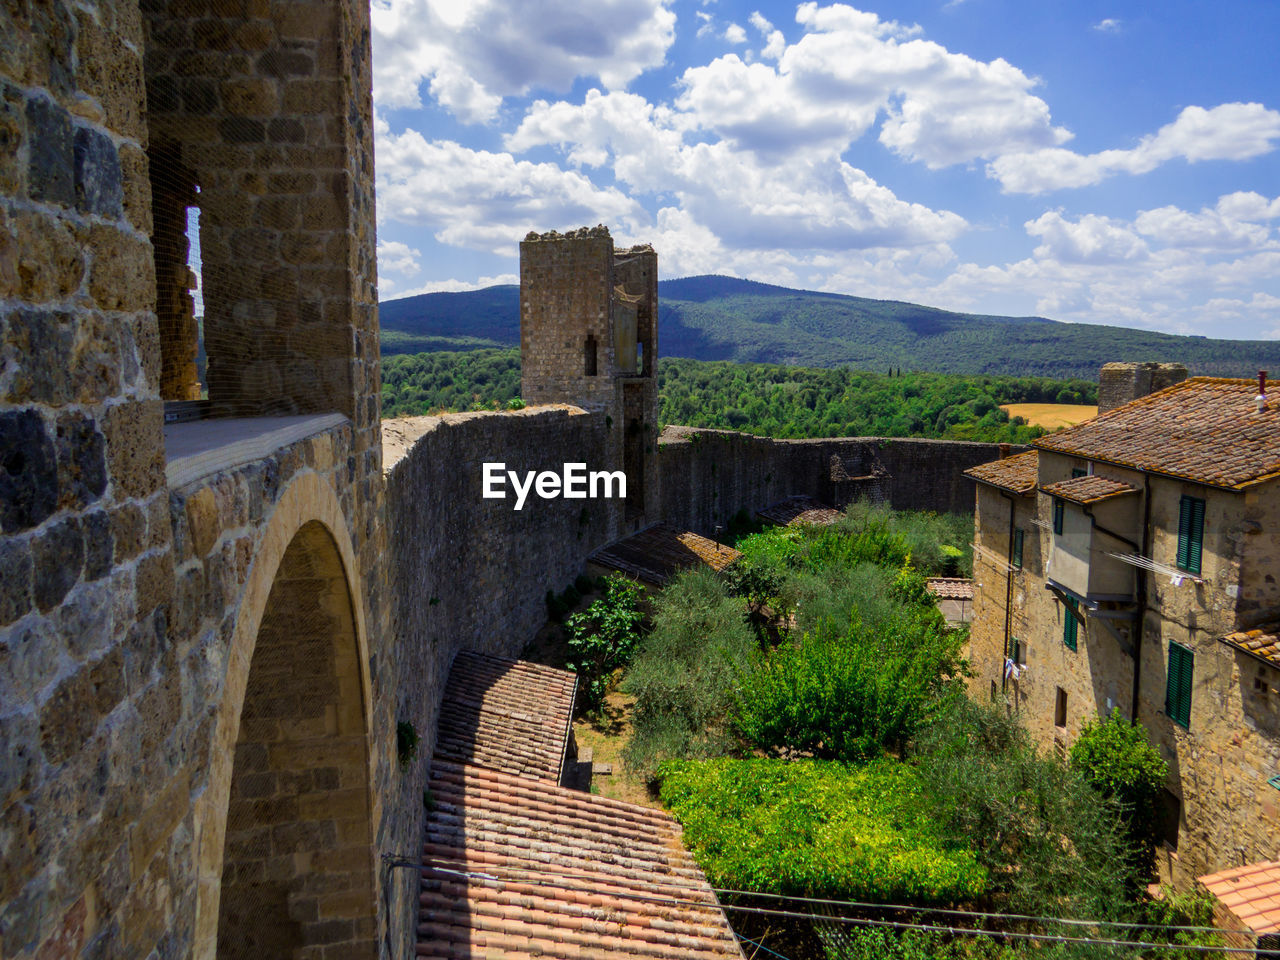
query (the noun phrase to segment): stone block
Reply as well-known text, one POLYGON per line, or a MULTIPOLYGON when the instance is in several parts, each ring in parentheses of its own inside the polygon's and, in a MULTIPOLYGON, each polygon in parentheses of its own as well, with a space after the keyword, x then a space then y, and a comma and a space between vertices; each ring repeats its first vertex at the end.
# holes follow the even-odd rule
POLYGON ((95 223, 90 227, 88 244, 95 254, 89 280, 89 292, 102 309, 114 311, 135 311, 155 309, 155 282, 153 253, 149 242, 110 226, 95 223))
POLYGON ((78 83, 83 91, 97 98, 105 111, 108 128, 120 136, 146 142, 146 132, 142 114, 146 94, 141 55, 125 44, 121 37, 103 25, 88 11, 78 10, 76 43, 79 66, 78 83))
POLYGON ((315 72, 315 65, 311 56, 303 51, 283 49, 271 49, 259 56, 257 63, 257 70, 261 75, 278 79, 284 79, 290 77, 309 77, 315 72))
POLYGON ((32 556, 34 564, 34 595, 37 606, 42 612, 47 612, 59 604, 79 579, 83 568, 84 554, 83 530, 78 516, 71 516, 45 527, 32 541, 32 556))
POLYGON ((59 765, 71 757, 93 735, 99 717, 89 708, 93 701, 93 693, 89 670, 82 667, 61 682, 40 709, 40 741, 46 760, 53 765, 59 765))
POLYGON ((59 417, 57 424, 57 445, 59 506, 66 508, 80 509, 96 501, 105 493, 107 483, 104 439, 92 418, 79 413, 68 413, 59 417))
POLYGON ((125 217, 134 228, 148 235, 152 233, 151 206, 151 191, 147 158, 145 152, 135 145, 128 143, 121 143, 118 155, 121 171, 122 195, 122 204, 125 217))
POLYGON ((25 211, 14 215, 13 222, 16 237, 15 252, 19 297, 31 303, 39 303, 66 298, 79 288, 84 277, 85 267, 82 245, 71 224, 36 211, 25 211))
POLYGON ((83 524, 85 545, 85 555, 84 578, 86 582, 99 579, 111 572, 115 547, 112 518, 105 510, 98 510, 84 516, 82 520, 83 524))
POLYGON ((20 160, 22 147, 26 140, 26 122, 24 98, 21 89, 0 79, 0 194, 11 196, 22 196, 25 192, 25 167, 20 160))
POLYGON ((10 403, 40 403, 58 407, 71 401, 75 395, 74 360, 75 331, 71 314, 61 311, 18 309, 9 314, 4 336, 4 353, 13 359, 13 370, 4 397, 10 403))
POLYGON ((218 128, 222 139, 229 144, 241 144, 262 143, 265 139, 265 124, 260 120, 243 117, 229 117, 220 121, 218 128))
POLYGON ((118 498, 133 497, 146 497, 164 487, 164 475, 162 417, 162 404, 159 400, 134 402, 129 402, 109 407, 103 418, 103 429, 106 439, 107 458, 112 484, 118 498))
POLYGON ((119 563, 126 562, 136 556, 143 548, 147 523, 146 516, 142 509, 133 503, 124 503, 111 513, 111 531, 114 544, 114 562, 119 563))
POLYGON ((4 756, 4 763, 0 765, 0 811, 23 799, 36 785, 41 772, 40 741, 38 722, 34 713, 24 712, 9 714, 0 718, 0 756, 4 756))
POLYGON ((118 155, 113 140, 95 130, 79 127, 74 136, 74 164, 76 204, 80 212, 118 219, 123 214, 123 195, 122 174, 118 155))
POLYGON ((235 117, 267 117, 272 115, 278 110, 278 98, 275 82, 253 77, 224 81, 220 87, 221 102, 227 113, 235 117))
POLYGON ((57 507, 57 471, 55 445, 40 414, 35 411, 7 411, 0 414, 0 526, 6 534, 19 533, 44 521, 57 507))
POLYGON ((75 206, 74 156, 72 126, 69 114, 59 104, 37 96, 26 103, 26 115, 29 149, 27 180, 29 194, 32 199, 68 207, 75 206))
POLYGON ((145 555, 139 562, 136 571, 137 618, 141 619, 161 605, 169 602, 175 596, 175 582, 172 555, 168 550, 161 553, 145 555))

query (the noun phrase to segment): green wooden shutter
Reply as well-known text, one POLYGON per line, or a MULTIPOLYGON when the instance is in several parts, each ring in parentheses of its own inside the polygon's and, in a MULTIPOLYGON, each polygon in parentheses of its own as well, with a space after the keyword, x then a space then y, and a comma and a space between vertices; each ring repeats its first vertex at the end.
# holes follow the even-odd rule
POLYGON ((1017 569, 1021 569, 1023 565, 1024 535, 1024 530, 1020 528, 1014 529, 1012 565, 1017 569))
POLYGON ((1178 548, 1176 563, 1179 568, 1198 575, 1201 571, 1205 507, 1205 500, 1183 495, 1180 505, 1178 548))
POLYGON ((1055 534, 1062 535, 1064 527, 1064 519, 1065 505, 1063 500, 1055 499, 1053 505, 1053 529, 1055 534))
POLYGON ((1078 627, 1079 623, 1078 608, 1074 601, 1065 601, 1064 606, 1064 625, 1063 642, 1070 649, 1074 651, 1078 649, 1078 627))
POLYGON ((1169 651, 1166 698, 1166 712, 1173 721, 1184 727, 1189 728, 1193 676, 1194 654, 1192 650, 1170 640, 1169 651))

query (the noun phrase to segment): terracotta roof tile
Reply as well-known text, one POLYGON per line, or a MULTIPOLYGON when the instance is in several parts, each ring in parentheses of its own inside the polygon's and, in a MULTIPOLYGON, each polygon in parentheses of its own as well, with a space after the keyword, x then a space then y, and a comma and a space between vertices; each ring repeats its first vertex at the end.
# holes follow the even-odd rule
POLYGON ((1236 632, 1221 638, 1222 642, 1264 661, 1280 669, 1280 621, 1249 630, 1236 632))
POLYGON ((1280 861, 1264 861, 1200 877, 1197 880, 1242 922, 1258 934, 1280 932, 1280 861))
POLYGON ((737 550, 704 537, 663 524, 656 524, 598 550, 588 558, 590 562, 634 576, 647 583, 661 587, 680 570, 703 563, 715 570, 722 570, 741 555, 737 550))
POLYGON ((664 812, 570 790, 548 782, 436 759, 429 788, 434 804, 427 823, 421 884, 417 956, 441 958, 570 958, 623 957, 656 960, 742 960, 743 954, 706 879, 680 841, 680 826, 664 812))
POLYGON ((1219 487, 1239 488, 1280 475, 1280 405, 1273 400, 1269 409, 1261 413, 1255 410, 1256 381, 1197 377, 1108 411, 1089 421, 1035 440, 1033 444, 1041 449, 1168 475, 1219 487))
POLYGON ((1118 480, 1099 475, 1087 475, 1053 483, 1041 487, 1043 492, 1052 496, 1082 504, 1097 502, 1117 496, 1138 492, 1137 488, 1118 480))
POLYGON ((1031 494, 1035 489, 1038 481, 1038 453, 1034 450, 976 466, 964 471, 965 475, 977 481, 1021 495, 1031 494))
POLYGON ((447 681, 439 720, 435 758, 461 763, 471 763, 526 776, 559 782, 576 690, 576 674, 524 661, 496 658, 464 650, 456 656, 447 681))
POLYGON ((792 496, 757 511, 757 515, 761 520, 781 526, 796 525, 830 525, 842 516, 841 512, 810 497, 802 496, 792 496))
POLYGON ((931 578, 926 581, 929 591, 935 596, 940 599, 972 600, 974 593, 972 580, 965 578, 931 578))

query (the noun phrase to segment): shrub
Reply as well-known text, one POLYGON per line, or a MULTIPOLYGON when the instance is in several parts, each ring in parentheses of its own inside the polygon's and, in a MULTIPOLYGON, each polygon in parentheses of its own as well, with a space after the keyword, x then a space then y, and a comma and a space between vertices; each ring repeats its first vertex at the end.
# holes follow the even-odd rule
POLYGON ((798 751, 822 757, 853 761, 878 756, 887 749, 901 749, 919 726, 951 698, 964 696, 957 679, 962 670, 958 640, 933 609, 899 607, 872 628, 855 613, 842 627, 832 620, 797 640, 780 646, 742 675, 731 721, 747 742, 767 751, 798 751))
POLYGON ((1101 794, 1118 802, 1135 851, 1135 866, 1141 875, 1149 874, 1153 866, 1158 836, 1157 800, 1168 773, 1168 765, 1151 742, 1144 726, 1127 720, 1114 709, 1109 717, 1087 724, 1071 749, 1071 764, 1101 794))
POLYGON ((993 906, 1003 912, 1116 919, 1126 910, 1132 882, 1128 842, 1114 803, 1102 799, 1076 771, 1055 757, 1038 756, 1024 729, 997 706, 983 706, 963 698, 922 730, 915 747, 916 761, 929 790, 931 813, 955 842, 968 842, 991 878, 988 894, 993 906))
POLYGON ((603 700, 613 673, 628 662, 639 638, 643 615, 638 608, 640 589, 637 584, 620 575, 606 578, 604 596, 593 602, 587 611, 572 615, 567 619, 569 656, 567 666, 579 674, 579 694, 581 707, 588 712, 598 709, 603 700))
POLYGON ((831 762, 722 758, 704 761, 669 761, 660 767, 662 801, 684 826, 684 839, 714 887, 842 899, 929 903, 967 901, 982 893, 987 876, 965 844, 950 844, 921 813, 925 785, 911 766, 893 761, 877 761, 855 769, 831 762))
POLYGON ((732 698, 736 672, 745 667, 756 642, 741 601, 728 595, 722 582, 709 570, 694 569, 677 576, 654 601, 652 629, 641 642, 623 685, 634 696, 633 733, 622 754, 629 769, 645 777, 651 776, 658 760, 667 757, 699 757, 721 753, 727 746, 725 718, 732 698))

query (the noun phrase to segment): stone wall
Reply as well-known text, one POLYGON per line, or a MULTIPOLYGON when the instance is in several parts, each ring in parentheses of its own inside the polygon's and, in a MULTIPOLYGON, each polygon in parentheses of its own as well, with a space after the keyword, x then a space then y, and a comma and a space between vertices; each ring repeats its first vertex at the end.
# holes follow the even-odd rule
POLYGON ((1136 363, 1115 362, 1105 364, 1101 369, 1099 378, 1098 413, 1103 413, 1136 399, 1172 386, 1186 379, 1188 374, 1186 366, 1179 363, 1166 363, 1146 362, 1136 363))
POLYGON ((777 440, 736 432, 670 426, 664 430, 658 446, 662 493, 662 517, 666 521, 701 534, 710 534, 740 510, 752 511, 791 495, 807 495, 839 507, 861 496, 881 498, 895 509, 971 513, 974 508, 974 482, 962 475, 967 468, 996 459, 1001 453, 997 444, 915 439, 853 438, 777 440))

